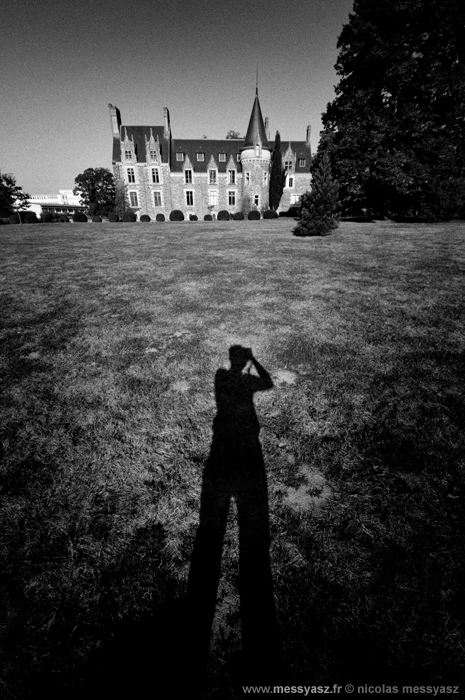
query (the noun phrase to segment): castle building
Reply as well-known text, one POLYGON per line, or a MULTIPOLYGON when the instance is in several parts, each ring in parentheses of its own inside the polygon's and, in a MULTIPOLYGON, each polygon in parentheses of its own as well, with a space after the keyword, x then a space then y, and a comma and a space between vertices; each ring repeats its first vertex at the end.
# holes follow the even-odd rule
MULTIPOLYGON (((138 216, 149 215, 152 220, 159 214, 169 215, 172 210, 181 210, 187 219, 192 213, 203 219, 205 214, 211 214, 215 218, 220 209, 232 213, 254 209, 263 211, 269 208, 269 191, 271 166, 275 144, 268 138, 268 119, 263 120, 257 89, 245 138, 217 140, 205 139, 177 139, 172 136, 168 109, 164 107, 164 124, 159 126, 122 126, 120 111, 116 106, 109 105, 113 142, 112 160, 116 184, 125 186, 129 206, 138 216)), ((282 160, 285 176, 285 186, 278 211, 284 211, 299 201, 301 195, 310 188, 310 170, 311 162, 310 129, 308 125, 305 141, 281 141, 282 160)))

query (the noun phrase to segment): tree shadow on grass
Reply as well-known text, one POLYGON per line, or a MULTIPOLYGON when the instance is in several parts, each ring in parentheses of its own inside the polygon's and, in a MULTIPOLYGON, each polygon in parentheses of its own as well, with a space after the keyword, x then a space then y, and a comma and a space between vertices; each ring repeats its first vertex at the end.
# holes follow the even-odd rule
POLYGON ((217 413, 213 425, 213 436, 210 453, 203 474, 199 524, 193 550, 187 590, 187 630, 186 641, 191 665, 193 682, 200 690, 205 682, 206 667, 220 575, 222 550, 231 498, 236 500, 239 529, 239 578, 242 648, 238 682, 271 683, 280 665, 279 636, 277 627, 269 553, 270 541, 267 484, 263 458, 259 437, 259 425, 253 402, 254 392, 272 389, 273 383, 268 373, 253 357, 251 351, 240 346, 232 346, 229 351, 231 369, 218 369, 215 378, 215 390, 217 413), (249 373, 252 365, 259 376, 249 373), (243 371, 250 360, 249 371, 243 371))

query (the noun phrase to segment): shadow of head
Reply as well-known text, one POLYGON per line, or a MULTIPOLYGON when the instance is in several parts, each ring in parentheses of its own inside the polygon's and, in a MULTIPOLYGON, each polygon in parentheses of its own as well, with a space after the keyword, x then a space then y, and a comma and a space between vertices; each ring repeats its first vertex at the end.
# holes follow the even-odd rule
POLYGON ((251 348, 246 348, 240 345, 232 345, 229 349, 229 357, 231 365, 231 368, 237 371, 242 371, 242 370, 251 358, 251 348))

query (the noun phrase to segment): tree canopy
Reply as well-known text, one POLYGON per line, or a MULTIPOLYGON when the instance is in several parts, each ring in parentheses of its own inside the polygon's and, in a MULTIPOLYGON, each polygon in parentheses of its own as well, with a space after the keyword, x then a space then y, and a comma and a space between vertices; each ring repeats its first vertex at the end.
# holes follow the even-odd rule
POLYGON ((242 138, 240 135, 239 131, 229 130, 225 138, 228 139, 238 139, 242 138))
POLYGON ((89 168, 75 178, 76 185, 73 191, 75 194, 80 195, 81 203, 87 208, 90 215, 106 215, 115 208, 115 184, 113 174, 106 168, 89 168))
POLYGON ((325 236, 338 225, 338 184, 333 180, 329 156, 326 151, 312 169, 313 178, 311 191, 305 193, 300 200, 300 213, 293 234, 297 236, 325 236))
POLYGON ((275 138, 270 176, 269 199, 269 205, 271 210, 275 210, 278 208, 283 192, 285 181, 285 176, 282 164, 282 159, 280 133, 277 130, 275 138))
POLYGON ((11 174, 0 174, 0 216, 6 217, 12 214, 12 213, 21 211, 27 208, 28 202, 30 195, 24 192, 21 187, 16 184, 16 178, 11 174))
POLYGON ((336 88, 336 97, 323 116, 323 130, 317 160, 325 150, 330 154, 333 172, 340 185, 340 196, 344 213, 358 213, 365 209, 372 215, 409 215, 430 218, 448 218, 465 214, 465 3, 460 0, 355 0, 353 11, 339 38, 338 45, 340 51, 336 66, 340 81, 336 88))

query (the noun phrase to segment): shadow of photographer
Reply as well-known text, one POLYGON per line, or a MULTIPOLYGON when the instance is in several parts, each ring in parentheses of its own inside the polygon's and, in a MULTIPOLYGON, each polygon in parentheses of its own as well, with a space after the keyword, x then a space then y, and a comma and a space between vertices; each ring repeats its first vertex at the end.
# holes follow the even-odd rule
POLYGON ((213 424, 213 435, 210 453, 203 474, 199 523, 192 554, 187 593, 188 608, 189 644, 198 681, 201 685, 205 672, 220 575, 222 550, 230 502, 233 497, 236 501, 239 530, 239 582, 242 647, 241 680, 268 681, 279 665, 279 639, 276 618, 269 553, 270 540, 267 483, 259 435, 260 428, 253 401, 255 392, 270 390, 273 386, 270 375, 253 356, 251 350, 236 345, 229 348, 230 369, 218 369, 215 378, 215 392, 217 411, 213 424))

